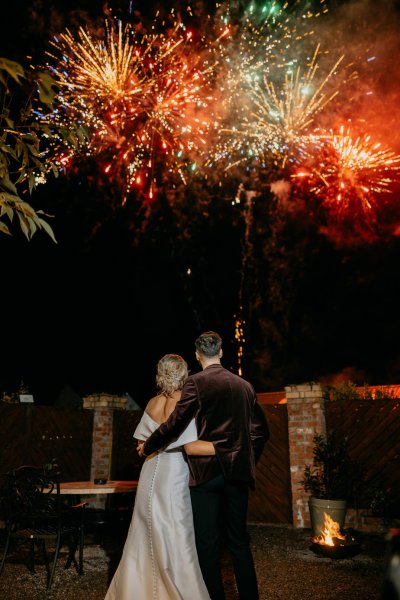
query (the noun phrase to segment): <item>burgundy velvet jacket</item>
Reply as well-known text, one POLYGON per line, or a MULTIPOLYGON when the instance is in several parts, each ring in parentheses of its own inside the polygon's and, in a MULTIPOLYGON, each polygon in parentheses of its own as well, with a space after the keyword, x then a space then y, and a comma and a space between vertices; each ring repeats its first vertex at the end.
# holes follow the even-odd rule
POLYGON ((255 466, 269 437, 268 424, 250 383, 227 370, 219 364, 214 364, 207 367, 202 371, 188 378, 182 391, 181 399, 177 402, 176 407, 166 422, 160 425, 147 440, 144 446, 144 451, 147 456, 159 450, 178 437, 194 417, 195 417, 199 439, 212 442, 216 452, 216 456, 188 456, 191 486, 199 485, 222 473, 227 480, 247 482, 250 487, 255 487, 255 466))

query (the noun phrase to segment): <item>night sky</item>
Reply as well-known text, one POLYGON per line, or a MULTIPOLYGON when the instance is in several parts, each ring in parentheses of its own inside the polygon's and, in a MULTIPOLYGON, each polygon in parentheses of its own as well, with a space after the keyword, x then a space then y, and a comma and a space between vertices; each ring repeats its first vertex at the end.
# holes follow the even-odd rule
MULTIPOLYGON (((318 380, 332 382, 344 376, 358 383, 381 384, 400 383, 400 277, 400 194, 398 186, 384 203, 374 235, 353 226, 338 228, 319 220, 302 200, 295 208, 279 205, 271 191, 263 191, 256 203, 247 247, 243 207, 231 207, 240 179, 236 175, 221 188, 205 188, 200 180, 189 185, 172 207, 162 192, 150 208, 144 209, 137 198, 122 205, 111 191, 96 178, 96 164, 89 160, 80 169, 39 186, 28 201, 48 213, 58 244, 39 231, 29 243, 16 227, 13 237, 0 235, 1 271, 1 316, 0 391, 16 391, 22 379, 40 404, 53 404, 66 384, 81 396, 94 392, 129 393, 142 406, 153 393, 156 361, 167 351, 184 355, 192 372, 198 369, 194 359, 194 340, 202 330, 216 329, 224 336, 224 366, 234 370, 237 366, 234 324, 242 281, 247 340, 243 363, 245 375, 259 392, 281 389, 287 384, 318 380)), ((377 66, 363 71, 362 85, 373 81, 379 100, 365 112, 366 123, 378 128, 385 142, 400 153, 400 138, 397 131, 400 77, 392 60, 398 37, 399 12, 396 3, 372 2, 330 2, 331 19, 326 35, 336 31, 354 41, 347 47, 354 58, 364 42, 377 56, 377 66)), ((82 24, 101 22, 107 10, 124 19, 130 19, 130 0, 105 3, 95 0, 17 0, 7 4, 7 18, 0 21, 0 56, 20 61, 26 67, 32 60, 41 63, 51 34, 82 24)), ((147 17, 154 9, 151 2, 132 2, 147 17)), ((248 187, 252 177, 245 173, 243 180, 248 187)))

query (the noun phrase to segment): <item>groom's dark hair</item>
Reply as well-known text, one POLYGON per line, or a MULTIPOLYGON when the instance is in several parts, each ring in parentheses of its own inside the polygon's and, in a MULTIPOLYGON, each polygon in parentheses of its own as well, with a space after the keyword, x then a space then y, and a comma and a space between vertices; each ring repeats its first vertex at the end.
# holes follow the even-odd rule
POLYGON ((212 357, 217 356, 221 348, 222 344, 222 340, 221 336, 217 333, 213 331, 208 331, 203 333, 196 339, 195 344, 196 350, 201 354, 207 357, 212 357))

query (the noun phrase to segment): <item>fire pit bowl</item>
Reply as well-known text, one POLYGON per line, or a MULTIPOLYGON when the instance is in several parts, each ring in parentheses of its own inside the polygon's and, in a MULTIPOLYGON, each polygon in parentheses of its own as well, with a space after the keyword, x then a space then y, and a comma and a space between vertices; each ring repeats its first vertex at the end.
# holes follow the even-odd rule
POLYGON ((316 541, 314 537, 311 544, 311 550, 320 556, 324 556, 328 558, 350 558, 360 553, 362 548, 360 542, 354 540, 346 541, 342 540, 338 540, 333 546, 329 546, 326 544, 316 541))
POLYGON ((346 531, 342 531, 338 522, 336 522, 326 513, 324 513, 324 525, 320 535, 311 538, 312 544, 311 549, 317 554, 334 559, 340 559, 352 557, 361 552, 361 545, 354 530, 350 529, 346 531))
POLYGON ((336 532, 337 536, 327 536, 322 533, 311 538, 311 550, 321 556, 325 556, 328 558, 350 558, 360 553, 362 549, 360 536, 359 532, 352 529, 345 531, 340 531, 337 528, 336 532))

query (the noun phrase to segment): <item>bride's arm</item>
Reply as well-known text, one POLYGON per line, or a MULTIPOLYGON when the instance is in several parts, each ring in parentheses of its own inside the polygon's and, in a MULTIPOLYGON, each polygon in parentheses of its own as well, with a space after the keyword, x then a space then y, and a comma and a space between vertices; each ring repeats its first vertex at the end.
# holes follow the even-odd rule
POLYGON ((199 440, 198 440, 184 444, 184 448, 187 455, 208 456, 215 455, 215 449, 212 443, 207 441, 199 440))

